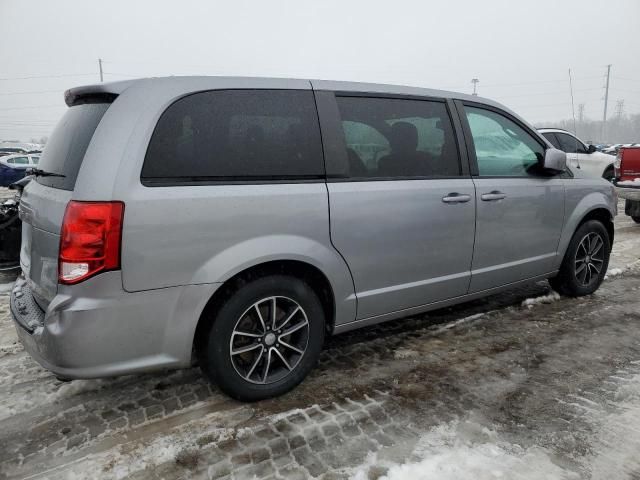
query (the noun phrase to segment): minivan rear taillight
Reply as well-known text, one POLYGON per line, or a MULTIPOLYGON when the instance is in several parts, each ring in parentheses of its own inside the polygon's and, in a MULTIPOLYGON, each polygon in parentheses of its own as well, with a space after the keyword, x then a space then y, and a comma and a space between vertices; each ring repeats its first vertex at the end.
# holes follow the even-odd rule
POLYGON ((120 257, 124 203, 119 201, 109 202, 92 202, 70 201, 66 208, 62 225, 58 263, 59 267, 59 283, 64 284, 76 284, 102 271, 115 270, 120 268, 120 257))

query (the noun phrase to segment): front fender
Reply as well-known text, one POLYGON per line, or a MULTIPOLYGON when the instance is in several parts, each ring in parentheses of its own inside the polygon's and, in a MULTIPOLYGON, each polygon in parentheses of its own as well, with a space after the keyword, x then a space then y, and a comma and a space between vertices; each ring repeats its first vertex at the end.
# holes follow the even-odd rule
POLYGON ((558 246, 558 253, 555 264, 555 269, 559 269, 569 244, 574 233, 582 221, 589 213, 598 209, 606 210, 609 214, 612 220, 616 213, 616 209, 612 193, 607 193, 603 190, 593 191, 585 195, 583 194, 584 190, 580 189, 567 188, 566 194, 565 211, 565 220, 558 246))
POLYGON ((330 248, 315 240, 306 237, 293 235, 267 235, 249 239, 233 245, 226 249, 219 252, 203 264, 195 273, 191 283, 199 283, 224 282, 246 269, 268 262, 280 260, 290 260, 303 262, 313 266, 322 272, 328 279, 332 287, 336 305, 335 325, 354 321, 356 313, 356 301, 353 281, 349 270, 345 262, 335 249, 330 248))

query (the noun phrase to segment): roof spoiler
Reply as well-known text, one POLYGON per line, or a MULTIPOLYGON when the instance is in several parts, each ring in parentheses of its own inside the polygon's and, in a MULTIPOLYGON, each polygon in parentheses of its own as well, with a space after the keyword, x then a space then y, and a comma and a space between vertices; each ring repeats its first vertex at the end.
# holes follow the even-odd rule
POLYGON ((69 107, 89 103, 111 103, 125 90, 138 80, 128 80, 126 81, 110 82, 77 87, 65 91, 64 96, 65 102, 69 107))

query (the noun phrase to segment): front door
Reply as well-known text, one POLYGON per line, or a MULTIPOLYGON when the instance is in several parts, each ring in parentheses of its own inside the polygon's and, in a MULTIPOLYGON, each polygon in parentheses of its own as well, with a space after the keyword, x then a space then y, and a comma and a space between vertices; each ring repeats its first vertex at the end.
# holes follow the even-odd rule
MULTIPOLYGON (((437 99, 427 100, 353 96, 344 95, 331 100, 337 107, 335 115, 340 118, 335 137, 342 151, 334 154, 343 161, 328 158, 327 167, 332 242, 348 263, 353 276, 358 304, 358 319, 369 318, 466 294, 469 284, 475 224, 475 189, 469 174, 462 168, 447 102, 437 99)), ((328 132, 322 128, 325 141, 328 132)), ((322 116, 325 108, 318 106, 322 116)))
POLYGON ((559 240, 564 218, 564 186, 561 177, 544 174, 539 167, 545 151, 544 143, 513 117, 499 110, 473 104, 460 105, 464 112, 462 116, 467 122, 465 129, 474 171, 477 209, 476 235, 473 259, 470 293, 504 285, 551 272, 556 259, 559 240))

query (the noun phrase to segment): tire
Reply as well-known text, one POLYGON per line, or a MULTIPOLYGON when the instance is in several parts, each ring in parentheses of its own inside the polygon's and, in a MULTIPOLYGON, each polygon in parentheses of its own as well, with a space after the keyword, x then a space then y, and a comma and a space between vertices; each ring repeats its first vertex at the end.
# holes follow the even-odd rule
POLYGON ((297 386, 316 364, 324 343, 325 325, 325 314, 320 300, 311 287, 299 279, 283 275, 274 275, 256 279, 244 284, 216 311, 199 352, 199 362, 205 374, 229 396, 242 401, 256 401, 281 395, 297 386), (275 331, 272 314, 276 310, 275 331), (287 336, 285 332, 298 328, 287 336))
POLYGON ((634 222, 640 224, 640 216, 633 216, 631 217, 634 222))
POLYGON ((589 220, 580 226, 573 235, 566 252, 558 274, 555 278, 549 279, 550 286, 560 294, 573 297, 588 295, 596 291, 602 282, 607 270, 610 254, 610 240, 606 229, 602 223, 596 220, 589 220), (589 254, 589 242, 591 242, 591 253, 589 254), (601 265, 598 272, 597 265, 601 265))

